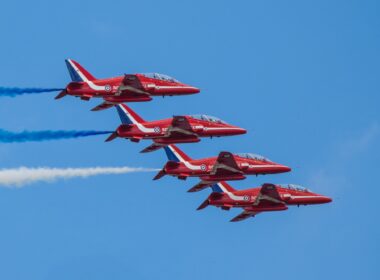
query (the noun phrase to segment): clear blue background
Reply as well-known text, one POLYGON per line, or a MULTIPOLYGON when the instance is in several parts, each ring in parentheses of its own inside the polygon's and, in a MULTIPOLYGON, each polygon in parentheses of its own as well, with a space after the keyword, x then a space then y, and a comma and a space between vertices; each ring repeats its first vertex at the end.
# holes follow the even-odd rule
MULTIPOLYGON (((292 208, 285 212, 265 213, 242 223, 228 223, 229 219, 238 214, 238 209, 227 212, 210 207, 201 212, 194 211, 208 194, 208 190, 194 194, 185 193, 197 180, 179 181, 170 177, 152 182, 153 173, 104 176, 47 183, 39 183, 20 189, 0 189, 0 279, 321 279, 379 279, 380 235, 379 216, 380 133, 379 92, 380 56, 380 2, 376 0, 207 1, 7 1, 2 3, 0 21, 1 45, 0 86, 62 87, 70 80, 63 59, 70 57, 77 60, 98 78, 137 72, 162 72, 202 88, 201 94, 186 97, 158 98, 151 102, 130 104, 145 118, 151 120, 184 113, 208 113, 250 130, 247 135, 214 140, 204 139, 201 143, 181 146, 193 157, 213 156, 221 150, 258 153, 294 168, 292 173, 280 175, 251 177, 244 181, 231 183, 237 188, 255 187, 264 182, 280 183, 287 182, 309 186, 313 191, 333 197, 334 202, 328 205, 292 208)), ((161 167, 166 160, 162 151, 143 155, 138 153, 148 142, 136 144, 120 140, 105 144, 103 136, 51 142, 0 145, 0 168, 25 166, 76 167, 107 166, 161 167)), ((95 113, 89 111, 99 100, 87 102, 68 97, 58 101, 53 100, 54 93, 0 99, 0 128, 9 130, 76 129, 114 129, 120 123, 114 109, 95 113)))

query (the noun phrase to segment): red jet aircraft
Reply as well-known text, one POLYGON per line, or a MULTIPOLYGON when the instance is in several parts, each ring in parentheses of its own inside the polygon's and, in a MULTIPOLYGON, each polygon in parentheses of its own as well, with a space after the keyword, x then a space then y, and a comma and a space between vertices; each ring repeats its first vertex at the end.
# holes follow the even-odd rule
POLYGON ((253 217, 259 213, 271 211, 282 211, 288 209, 287 205, 304 205, 330 203, 333 200, 331 198, 314 193, 305 188, 294 185, 284 185, 264 184, 260 187, 243 190, 236 190, 225 182, 220 182, 211 186, 213 192, 210 195, 198 208, 197 210, 203 209, 209 205, 219 207, 224 210, 229 210, 232 208, 241 208, 245 209, 242 213, 232 219, 231 222, 241 221, 250 217, 253 217))
POLYGON ((122 123, 117 129, 106 141, 110 141, 118 137, 129 139, 134 142, 138 142, 142 139, 152 139, 154 143, 140 152, 151 152, 173 143, 190 143, 199 142, 201 137, 216 137, 242 134, 246 133, 246 130, 235 126, 230 125, 217 118, 205 115, 174 116, 173 118, 149 122, 145 121, 131 109, 127 106, 123 104, 116 106, 119 115, 122 123))
POLYGON ((229 152, 220 152, 218 157, 214 157, 196 160, 193 160, 177 147, 174 145, 169 145, 164 148, 169 160, 164 167, 154 178, 155 181, 166 175, 174 176, 184 180, 188 177, 199 177, 202 181, 188 191, 192 192, 200 190, 220 181, 239 180, 246 179, 245 175, 273 174, 276 173, 288 172, 292 169, 288 167, 271 161, 261 156, 247 153, 245 154, 233 154, 229 152))
POLYGON ((127 74, 118 77, 103 79, 97 79, 94 77, 78 63, 70 59, 65 60, 72 82, 68 84, 64 90, 59 93, 55 98, 58 99, 68 95, 79 97, 83 100, 88 100, 94 97, 99 97, 104 99, 103 103, 92 109, 94 111, 106 109, 123 102, 135 102, 150 101, 153 96, 162 96, 185 95, 199 93, 199 89, 195 87, 184 84, 166 75, 154 73, 140 74, 127 74))

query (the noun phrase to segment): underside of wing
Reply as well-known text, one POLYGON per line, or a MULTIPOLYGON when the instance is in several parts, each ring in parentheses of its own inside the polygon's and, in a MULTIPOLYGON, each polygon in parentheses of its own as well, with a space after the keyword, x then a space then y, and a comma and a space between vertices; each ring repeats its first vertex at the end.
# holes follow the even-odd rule
POLYGON ((237 222, 242 221, 248 218, 253 217, 261 212, 253 211, 244 211, 229 221, 232 222, 237 222))
POLYGON ((189 189, 188 192, 197 192, 202 190, 210 186, 216 182, 200 181, 202 182, 200 182, 196 185, 189 189))
POLYGON ((141 151, 141 153, 146 153, 155 151, 159 149, 160 149, 166 145, 156 144, 158 143, 154 143, 152 144, 141 151))
POLYGON ((102 103, 90 110, 93 111, 99 111, 107 109, 112 107, 116 104, 114 103, 105 101, 105 102, 102 103))

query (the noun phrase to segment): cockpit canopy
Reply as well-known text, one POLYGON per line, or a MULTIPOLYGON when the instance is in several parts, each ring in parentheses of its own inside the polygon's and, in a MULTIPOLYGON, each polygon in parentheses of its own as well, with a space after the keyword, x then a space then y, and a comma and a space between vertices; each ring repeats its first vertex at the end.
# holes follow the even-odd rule
POLYGON ((270 162, 271 160, 260 155, 255 154, 251 153, 240 153, 236 154, 236 155, 243 158, 258 160, 261 161, 265 161, 270 162))
POLYGON ((199 115, 191 115, 192 118, 200 120, 212 122, 217 123, 225 124, 227 123, 222 120, 216 117, 211 116, 202 114, 197 114, 199 115))
POLYGON ((179 81, 169 76, 164 74, 154 73, 142 73, 144 74, 140 74, 146 77, 160 80, 164 81, 175 82, 179 82, 179 81))
POLYGON ((307 192, 311 192, 310 191, 309 189, 299 185, 291 184, 281 184, 277 185, 280 186, 282 188, 292 190, 307 192))

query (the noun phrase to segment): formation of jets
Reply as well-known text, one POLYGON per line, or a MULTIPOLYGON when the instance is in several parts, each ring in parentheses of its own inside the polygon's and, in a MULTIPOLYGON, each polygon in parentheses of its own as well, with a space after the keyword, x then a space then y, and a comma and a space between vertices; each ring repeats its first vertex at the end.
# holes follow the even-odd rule
POLYGON ((212 192, 208 197, 197 209, 201 210, 210 205, 226 210, 233 208, 240 208, 244 211, 230 221, 241 221, 263 212, 287 210, 289 205, 305 205, 329 203, 333 200, 328 197, 312 192, 306 188, 291 184, 284 185, 266 183, 259 187, 242 190, 236 190, 225 181, 243 180, 248 175, 276 174, 291 171, 290 167, 277 163, 257 154, 249 153, 238 154, 227 151, 221 151, 217 156, 200 159, 192 159, 174 144, 199 142, 202 137, 218 137, 239 135, 247 133, 245 129, 229 124, 218 118, 207 115, 182 115, 160 120, 146 121, 123 102, 140 102, 152 100, 152 96, 170 96, 195 94, 201 92, 198 88, 180 82, 169 76, 155 73, 143 74, 128 74, 118 77, 102 79, 96 79, 78 63, 68 58, 66 64, 72 80, 55 98, 59 99, 67 95, 78 97, 83 100, 89 100, 93 98, 102 98, 104 102, 91 110, 96 111, 107 109, 115 106, 121 120, 121 124, 105 141, 111 141, 117 138, 124 138, 134 142, 148 140, 154 142, 140 152, 144 153, 150 152, 163 148, 169 160, 153 179, 157 180, 167 175, 183 180, 189 177, 195 177, 199 179, 198 183, 187 191, 196 192, 210 187, 212 192))

